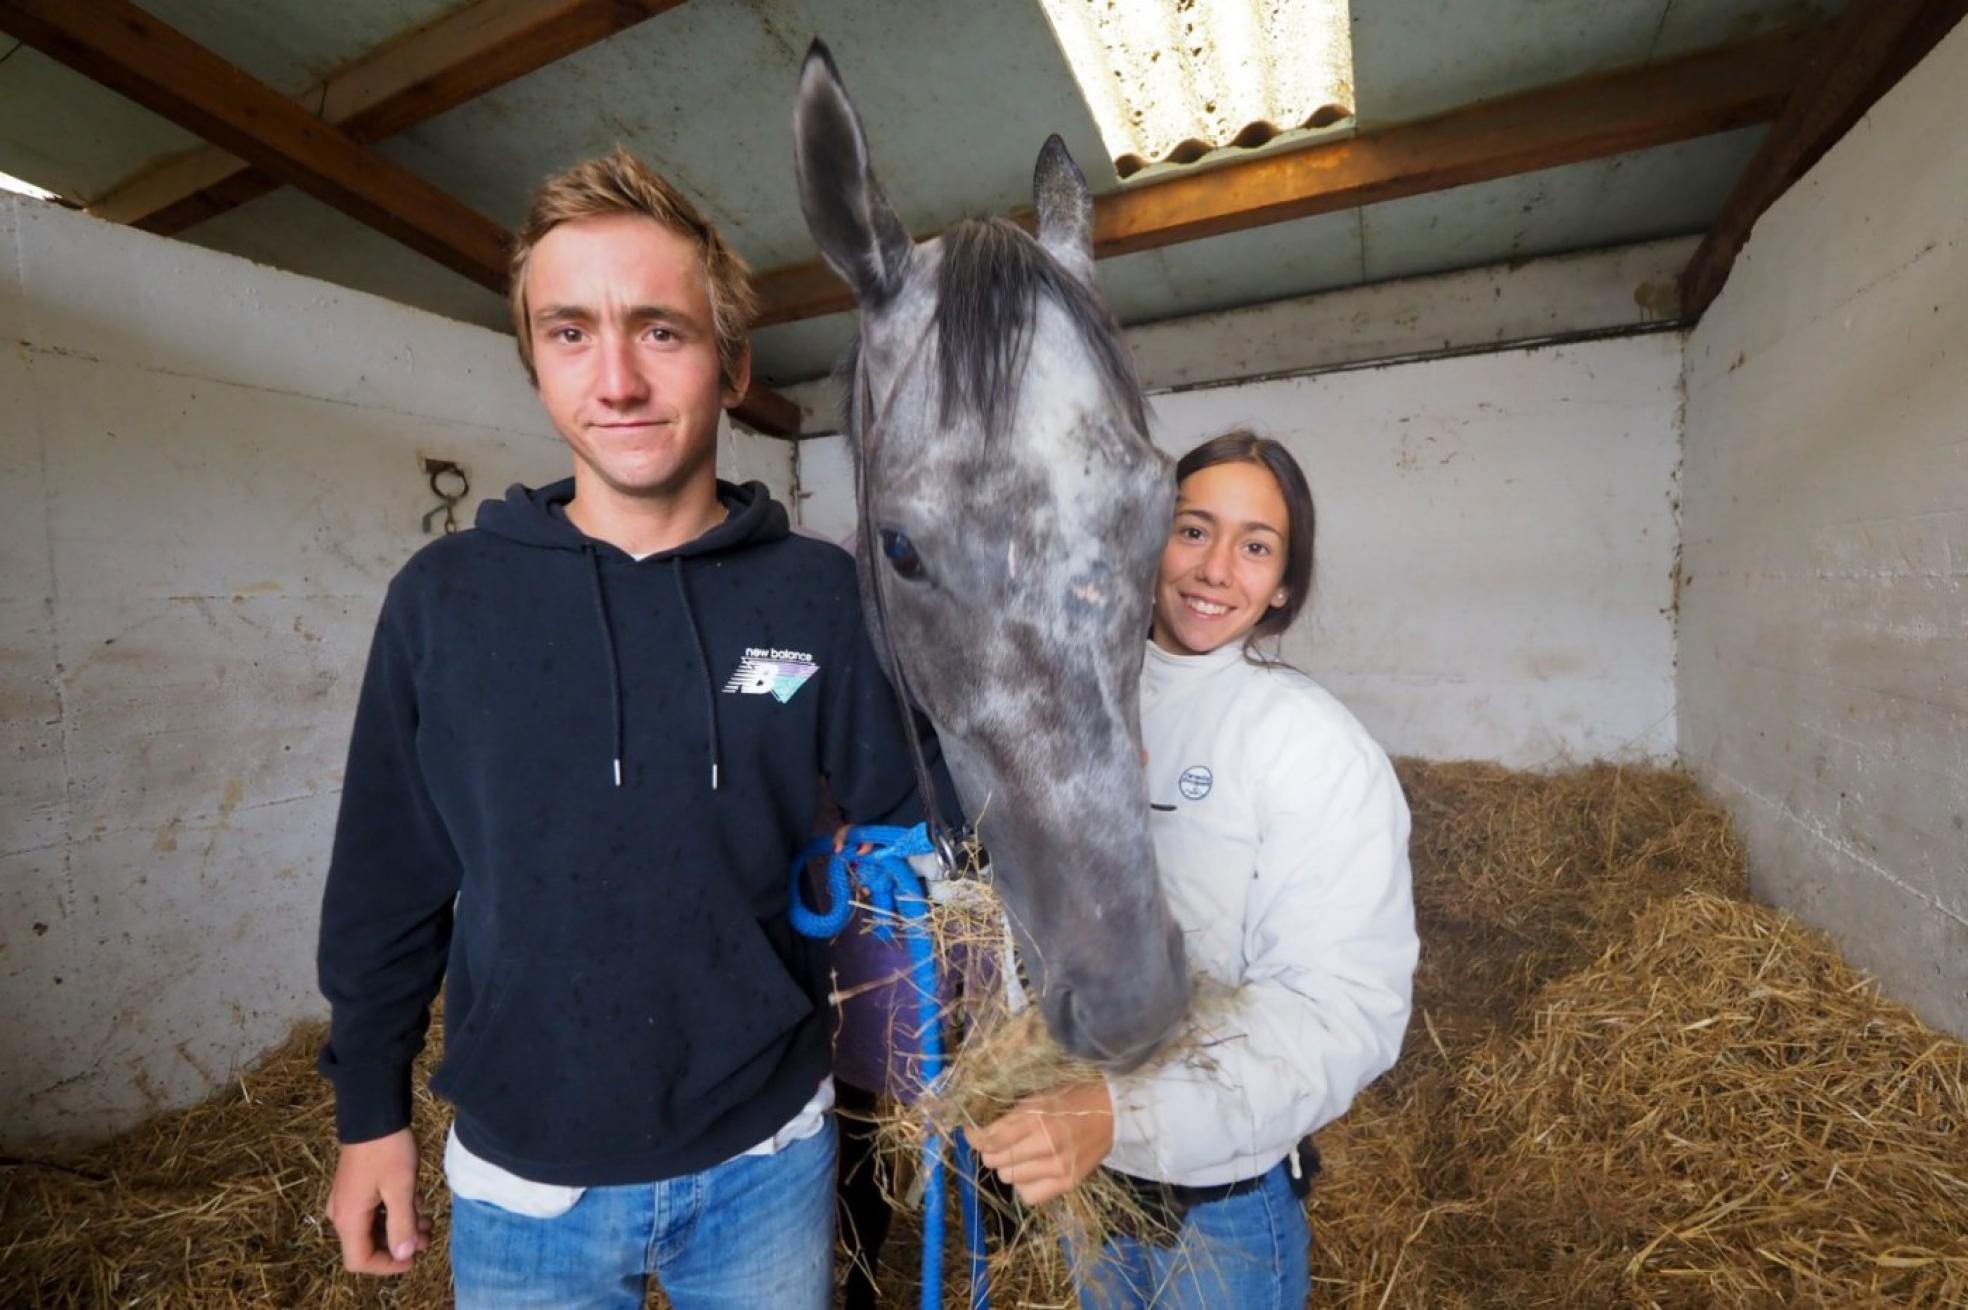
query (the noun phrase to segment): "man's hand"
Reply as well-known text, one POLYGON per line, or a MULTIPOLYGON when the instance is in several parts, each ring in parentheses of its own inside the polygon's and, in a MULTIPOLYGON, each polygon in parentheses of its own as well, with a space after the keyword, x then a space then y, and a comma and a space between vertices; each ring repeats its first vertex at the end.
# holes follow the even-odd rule
POLYGON ((987 1168, 995 1170, 1026 1204, 1036 1206, 1071 1191, 1098 1167, 1111 1149, 1114 1135, 1114 1111, 1107 1085, 1097 1081, 1071 1085, 1058 1091, 1028 1098, 993 1124, 966 1135, 987 1168))
POLYGON ((416 1254, 428 1248, 430 1221, 416 1215, 418 1150, 412 1131, 407 1128, 385 1137, 342 1146, 327 1208, 342 1247, 345 1268, 354 1273, 391 1276, 407 1273, 416 1254), (384 1213, 383 1240, 379 1242, 379 1207, 384 1213))

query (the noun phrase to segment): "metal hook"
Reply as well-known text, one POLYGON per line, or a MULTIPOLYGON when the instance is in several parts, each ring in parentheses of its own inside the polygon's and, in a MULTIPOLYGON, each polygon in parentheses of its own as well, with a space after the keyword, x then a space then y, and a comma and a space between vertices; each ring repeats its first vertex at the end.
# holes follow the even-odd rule
POLYGON ((447 535, 457 532, 456 505, 471 492, 469 481, 463 468, 453 461, 427 458, 422 461, 431 491, 441 502, 422 517, 422 530, 427 534, 432 532, 432 521, 441 513, 444 517, 444 531, 447 535), (455 492, 446 491, 438 482, 445 475, 454 475, 459 486, 455 492))

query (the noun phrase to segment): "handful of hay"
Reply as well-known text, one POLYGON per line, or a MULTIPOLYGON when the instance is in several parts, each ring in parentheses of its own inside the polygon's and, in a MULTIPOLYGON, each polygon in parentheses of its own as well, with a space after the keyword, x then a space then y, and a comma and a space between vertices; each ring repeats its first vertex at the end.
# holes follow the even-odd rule
MULTIPOLYGON (((933 1134, 947 1144, 964 1131, 992 1124, 1030 1097, 1103 1077, 1100 1067, 1066 1052, 1050 1034, 1036 1005, 1012 1010, 1003 985, 1004 916, 1000 900, 987 881, 966 881, 930 912, 938 958, 963 977, 955 999, 939 1017, 953 1051, 933 1089, 910 1102, 884 1101, 878 1122, 892 1203, 904 1210, 920 1209, 915 1173, 926 1139, 933 1134)), ((1048 1304, 1070 1297, 1069 1258, 1090 1258, 1116 1230, 1154 1239, 1169 1237, 1165 1221, 1147 1210, 1136 1193, 1105 1170, 1097 1170, 1077 1189, 1040 1208, 1027 1207, 1008 1190, 986 1179, 979 1198, 990 1213, 992 1287, 1010 1292, 1012 1305, 1048 1304)), ((1158 1059, 1207 1061, 1201 1050, 1211 1014, 1223 1008, 1232 992, 1198 977, 1189 1023, 1158 1059)), ((964 1267, 958 1240, 944 1256, 949 1270, 964 1267)), ((893 1046, 914 1049, 916 1034, 905 1034, 893 1046)), ((951 1221, 945 1231, 960 1235, 962 1226, 951 1221)))

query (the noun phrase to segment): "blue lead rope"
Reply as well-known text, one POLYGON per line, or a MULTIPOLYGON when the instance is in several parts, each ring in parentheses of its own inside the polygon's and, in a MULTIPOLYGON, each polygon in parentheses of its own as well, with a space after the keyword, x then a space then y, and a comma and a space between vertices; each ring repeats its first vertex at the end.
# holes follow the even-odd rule
MULTIPOLYGON (((910 828, 873 825, 850 828, 839 851, 832 837, 817 838, 796 857, 791 872, 790 920, 797 931, 811 938, 833 938, 846 926, 852 912, 851 879, 856 873, 878 914, 873 930, 879 940, 893 942, 893 922, 903 922, 922 1037, 922 1082, 927 1095, 941 1078, 944 1060, 938 980, 927 895, 907 858, 934 853, 934 848, 923 824, 910 828), (828 908, 823 914, 808 908, 802 894, 803 873, 809 860, 827 855, 828 908), (873 848, 865 855, 851 853, 864 845, 873 848)), ((943 1157, 941 1135, 931 1131, 924 1142, 923 1238, 921 1301, 922 1310, 941 1310, 944 1227, 943 1157)), ((972 1310, 988 1310, 988 1286, 984 1234, 971 1150, 960 1132, 951 1138, 969 1258, 972 1310)))

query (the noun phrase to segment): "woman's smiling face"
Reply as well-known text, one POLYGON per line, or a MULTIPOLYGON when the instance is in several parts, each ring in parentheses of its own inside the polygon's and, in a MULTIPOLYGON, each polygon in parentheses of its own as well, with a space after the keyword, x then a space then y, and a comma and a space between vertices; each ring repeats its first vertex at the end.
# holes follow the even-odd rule
POLYGON ((1282 585, 1291 523, 1285 498, 1271 472, 1260 464, 1237 460, 1200 469, 1181 482, 1171 533, 1162 555, 1156 589, 1152 635, 1157 644, 1174 654, 1199 655, 1243 639, 1286 594, 1282 585))

